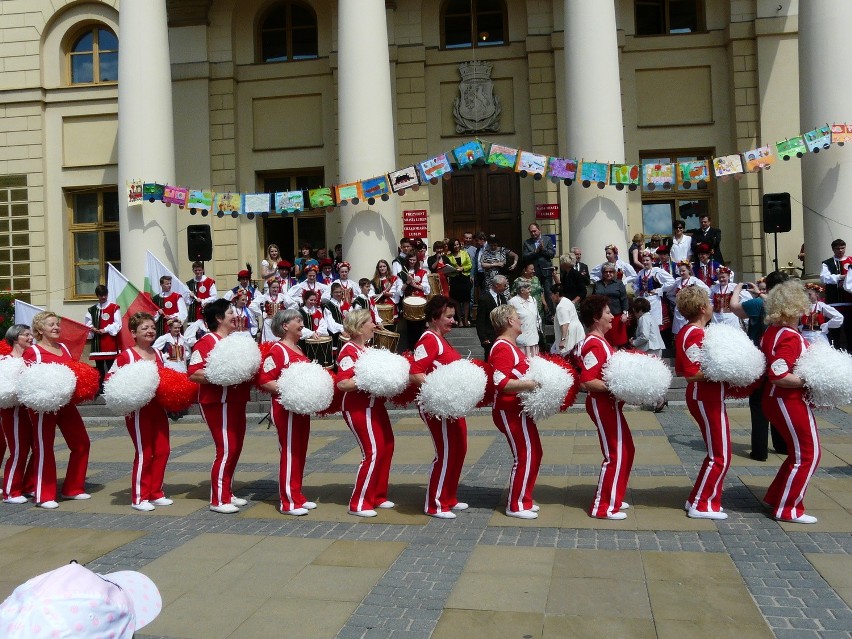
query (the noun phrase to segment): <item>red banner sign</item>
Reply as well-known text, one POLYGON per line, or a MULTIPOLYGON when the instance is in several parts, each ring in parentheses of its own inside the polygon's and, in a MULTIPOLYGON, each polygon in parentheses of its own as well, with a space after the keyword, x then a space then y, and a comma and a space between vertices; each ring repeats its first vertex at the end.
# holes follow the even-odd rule
POLYGON ((539 220, 550 219, 560 219, 560 204, 535 204, 535 219, 539 220))
POLYGON ((426 210, 403 210, 403 236, 415 239, 420 239, 427 238, 428 234, 428 215, 426 210))

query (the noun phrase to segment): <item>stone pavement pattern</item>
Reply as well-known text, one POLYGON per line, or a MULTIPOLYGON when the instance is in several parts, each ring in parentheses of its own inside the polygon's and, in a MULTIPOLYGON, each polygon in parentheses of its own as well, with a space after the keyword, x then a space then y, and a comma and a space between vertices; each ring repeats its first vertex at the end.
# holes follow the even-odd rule
MULTIPOLYGON (((690 520, 681 509, 704 454, 702 438, 685 408, 672 406, 665 413, 627 412, 638 450, 627 499, 632 505, 624 522, 591 520, 585 513, 596 485, 600 456, 596 433, 584 412, 573 411, 540 424, 545 456, 535 496, 542 509, 538 521, 520 521, 503 515, 511 458, 506 443, 485 412, 469 418, 470 444, 458 497, 472 505, 454 521, 433 520, 422 514, 424 487, 433 450, 420 419, 400 412, 392 416, 397 442, 389 495, 399 506, 367 521, 346 514, 355 465, 361 457, 355 440, 340 419, 314 420, 304 490, 320 506, 306 517, 292 518, 277 514, 277 439, 253 416, 237 475, 236 493, 251 501, 236 517, 207 511, 212 444, 205 426, 193 416, 172 425, 172 454, 165 485, 176 504, 143 514, 129 509, 129 477, 132 448, 121 419, 88 419, 92 448, 88 485, 92 501, 62 503, 58 511, 0 504, 0 600, 26 579, 75 559, 97 571, 140 569, 157 583, 165 600, 162 613, 138 638, 310 637, 350 639, 632 637, 852 637, 852 408, 818 414, 824 454, 805 503, 820 522, 813 526, 782 524, 769 519, 760 498, 781 462, 779 455, 762 464, 748 459, 749 421, 746 407, 730 409, 734 459, 724 495, 728 521, 690 520)), ((67 450, 56 456, 64 464, 67 450)))

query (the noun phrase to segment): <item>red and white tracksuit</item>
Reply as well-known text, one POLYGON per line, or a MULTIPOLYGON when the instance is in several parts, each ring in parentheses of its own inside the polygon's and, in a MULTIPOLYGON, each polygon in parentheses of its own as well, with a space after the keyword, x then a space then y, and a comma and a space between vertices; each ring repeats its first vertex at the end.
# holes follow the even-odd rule
POLYGON ((507 502, 507 511, 517 512, 531 509, 533 505, 532 493, 535 485, 542 459, 542 446, 535 421, 525 413, 517 393, 505 392, 505 387, 511 380, 518 380, 527 372, 529 365, 526 355, 514 344, 502 338, 493 343, 489 356, 489 362, 493 367, 493 379, 497 392, 492 410, 492 417, 496 427, 505 435, 514 459, 510 479, 509 494, 507 502))
MULTIPOLYGON (((373 509, 387 500, 388 482, 394 448, 394 437, 384 398, 378 398, 361 391, 350 391, 343 394, 342 405, 343 417, 359 444, 362 452, 362 458, 357 471, 355 484, 349 505, 349 511, 359 511, 373 509)), ((352 342, 347 342, 341 348, 337 358, 338 368, 337 380, 340 381, 353 378, 355 374, 355 363, 364 350, 352 342)))
MULTIPOLYGON (((687 407, 700 428, 707 449, 707 453, 687 502, 699 512, 721 512, 723 484, 731 462, 730 427, 725 405, 725 384, 720 382, 702 381, 692 381, 687 384, 686 399, 687 407)), ((675 341, 676 354, 675 369, 678 374, 687 377, 696 376, 700 371, 700 357, 704 336, 704 329, 689 323, 678 334, 675 341)))
MULTIPOLYGON (((603 458, 597 490, 589 512, 592 517, 601 518, 619 512, 625 493, 635 454, 635 448, 628 424, 623 413, 623 402, 616 399, 608 392, 589 392, 585 403, 587 413, 597 427, 603 458)), ((602 372, 605 362, 615 353, 606 340, 599 336, 591 334, 577 346, 578 360, 580 367, 580 384, 596 379, 602 380, 602 372)))
MULTIPOLYGON (((271 408, 271 419, 278 433, 280 457, 279 476, 280 510, 285 511, 295 510, 302 507, 307 500, 302 491, 303 478, 310 432, 310 415, 299 414, 288 411, 279 403, 277 392, 272 395, 271 408)), ((311 361, 304 354, 291 349, 281 341, 273 345, 263 361, 258 377, 258 386, 278 380, 283 369, 294 363, 311 361)))
POLYGON ((35 465, 32 453, 32 428, 28 411, 24 406, 0 409, 0 417, 4 438, 0 445, 0 461, 8 445, 9 456, 6 461, 2 489, 5 498, 19 497, 26 493, 33 493, 35 485, 35 465))
MULTIPOLYGON (((420 410, 420 414, 432 437, 436 455, 432 463, 424 509, 427 514, 449 511, 458 503, 457 494, 458 486, 467 448, 467 428, 465 419, 436 418, 420 410)), ((412 375, 429 373, 439 366, 448 364, 462 358, 443 337, 431 330, 426 330, 421 336, 414 350, 414 360, 410 371, 412 375)))
MULTIPOLYGON (((136 504, 164 497, 163 484, 166 467, 170 453, 168 415, 155 399, 140 409, 125 416, 125 423, 135 449, 131 479, 131 503, 136 504)), ((111 370, 110 375, 119 368, 136 361, 141 361, 142 357, 131 347, 120 353, 111 370)), ((158 372, 164 365, 160 351, 155 351, 158 372)))
MULTIPOLYGON (((69 459, 61 494, 70 497, 84 493, 90 446, 90 441, 82 419, 76 406, 69 403, 55 413, 40 413, 32 410, 28 410, 33 430, 32 446, 35 466, 35 502, 39 503, 55 500, 57 495, 56 486, 56 465, 54 453, 55 432, 58 427, 70 451, 69 459)), ((61 345, 62 355, 56 355, 34 344, 23 353, 23 358, 28 364, 37 363, 60 363, 73 360, 66 346, 61 345)))
POLYGON ((767 328, 761 340, 761 349, 766 357, 768 382, 765 386, 762 401, 763 410, 767 418, 777 429, 787 445, 788 454, 766 494, 764 501, 772 507, 773 516, 779 519, 793 519, 805 513, 803 500, 811 477, 818 467, 821 453, 816 421, 810 407, 805 399, 805 388, 784 388, 776 386, 774 382, 792 373, 796 362, 807 346, 801 334, 793 328, 773 325, 767 328))
MULTIPOLYGON (((211 470, 211 505, 219 506, 231 503, 233 478, 243 445, 246 431, 246 405, 248 401, 251 383, 247 382, 230 386, 222 386, 206 383, 199 384, 199 402, 202 416, 207 424, 215 444, 215 456, 211 470)), ((222 337, 215 333, 207 333, 195 344, 188 368, 188 375, 204 369, 209 354, 222 337)))

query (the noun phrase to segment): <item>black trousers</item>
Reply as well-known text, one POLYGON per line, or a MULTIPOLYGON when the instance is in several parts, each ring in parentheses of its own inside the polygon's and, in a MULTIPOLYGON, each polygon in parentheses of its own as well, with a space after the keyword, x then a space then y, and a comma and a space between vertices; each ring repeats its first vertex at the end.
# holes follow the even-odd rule
POLYGON ((766 459, 768 455, 768 442, 771 435, 774 451, 785 455, 787 451, 786 444, 777 429, 769 423, 763 412, 762 405, 763 385, 749 396, 749 406, 752 426, 751 433, 751 457, 757 459, 766 459))

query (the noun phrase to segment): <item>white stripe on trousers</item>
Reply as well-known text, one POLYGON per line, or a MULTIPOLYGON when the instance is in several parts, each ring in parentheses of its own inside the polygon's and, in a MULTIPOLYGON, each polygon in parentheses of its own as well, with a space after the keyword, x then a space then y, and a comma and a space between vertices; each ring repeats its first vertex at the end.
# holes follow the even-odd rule
POLYGON ((137 473, 133 480, 133 485, 131 498, 133 504, 139 504, 143 499, 141 492, 142 488, 141 484, 142 472, 144 457, 141 434, 140 417, 140 411, 136 410, 133 414, 135 437, 137 448, 138 464, 137 473))
MULTIPOLYGON (((529 480, 531 461, 531 446, 527 424, 527 417, 525 412, 521 411, 520 415, 522 422, 522 428, 524 436, 524 442, 527 452, 526 464, 524 470, 524 476, 521 488, 519 492, 516 508, 512 508, 507 502, 508 509, 515 512, 523 510, 523 497, 526 491, 529 480)), ((507 437, 510 443, 515 461, 510 477, 510 496, 514 485, 517 470, 518 452, 517 445, 510 431, 506 411, 502 410, 500 412, 507 437)))
MULTIPOLYGON (((605 432, 598 408, 596 398, 591 398, 595 415, 595 420, 601 439, 605 461, 608 465, 611 458, 605 432)), ((607 510, 607 514, 612 514, 614 507, 619 510, 620 504, 614 504, 616 495, 621 462, 622 452, 616 454, 617 459, 615 469, 615 473, 610 496, 610 504, 607 510)), ((606 474, 602 467, 595 499, 593 506, 593 513, 597 513, 600 502, 601 492, 605 474, 606 474)), ((620 413, 616 404, 615 408, 617 432, 617 445, 620 451, 622 448, 622 430, 620 413)))
MULTIPOLYGON (((696 492, 696 502, 690 506, 697 507, 700 498, 711 471, 715 465, 714 458, 714 453, 710 421, 705 410, 703 401, 696 399, 702 418, 705 437, 707 444, 707 456, 710 461, 701 480, 701 484, 696 492)), ((727 459, 727 439, 724 434, 727 427, 727 418, 724 406, 724 385, 720 386, 722 406, 722 411, 720 427, 722 429, 720 433, 721 437, 722 451, 723 458, 727 459)), ((714 484, 712 493, 707 501, 707 510, 711 512, 710 503, 719 491, 719 485, 722 478, 721 474, 714 484)))
MULTIPOLYGON (((367 431, 373 452, 372 460, 369 465, 369 469, 364 479, 360 496, 358 497, 357 508, 358 511, 363 510, 363 506, 366 492, 376 464, 378 453, 374 433, 372 419, 372 409, 367 407, 366 412, 367 431)), ((343 411, 344 419, 358 442, 362 453, 362 460, 366 458, 366 451, 359 438, 354 427, 354 424, 348 411, 343 411)), ((357 482, 357 474, 360 474, 360 465, 356 476, 357 482)))
MULTIPOLYGON (((782 497, 775 513, 775 517, 781 517, 785 505, 787 501, 791 485, 801 465, 801 450, 798 436, 794 428, 782 397, 775 397, 784 418, 785 424, 793 440, 795 455, 795 464, 787 480, 782 497)), ((819 453, 818 447, 819 443, 815 422, 811 411, 807 408, 808 412, 809 427, 812 435, 814 452, 813 460, 809 469, 801 490, 797 496, 791 509, 791 517, 795 518, 803 513, 803 510, 797 513, 797 509, 803 500, 805 491, 809 481, 816 468, 816 463, 819 453)))
MULTIPOLYGON (((443 447, 443 461, 437 487, 435 494, 435 505, 438 511, 441 512, 440 496, 442 492, 446 474, 449 457, 447 427, 447 418, 441 418, 441 428, 443 447)), ((437 447, 436 448, 436 457, 433 461, 432 468, 434 469, 435 464, 439 458, 437 447)), ((429 507, 428 496, 428 487, 427 492, 426 511, 429 507)), ((426 422, 426 416, 421 410, 421 415, 426 422)), ((430 472, 430 484, 431 482, 431 470, 430 472)))
POLYGON ((26 410, 25 408, 17 407, 12 410, 13 420, 13 438, 15 442, 15 453, 13 457, 10 457, 10 464, 8 465, 10 472, 6 473, 5 480, 4 490, 7 497, 11 491, 13 478, 17 470, 20 457, 21 444, 20 443, 19 432, 20 420, 19 415, 21 410, 26 410))
POLYGON ((43 488, 42 483, 44 468, 44 455, 43 422, 44 416, 42 413, 38 413, 38 424, 36 430, 36 436, 39 442, 39 449, 38 468, 36 484, 35 499, 36 503, 41 503, 42 491, 43 488))
MULTIPOLYGON (((287 410, 286 445, 286 454, 284 492, 289 502, 289 506, 288 510, 295 509, 295 503, 291 491, 292 463, 292 442, 293 420, 293 416, 291 412, 287 410)), ((284 507, 283 502, 280 506, 284 507)), ((279 453, 280 451, 280 444, 279 442, 279 453)))

